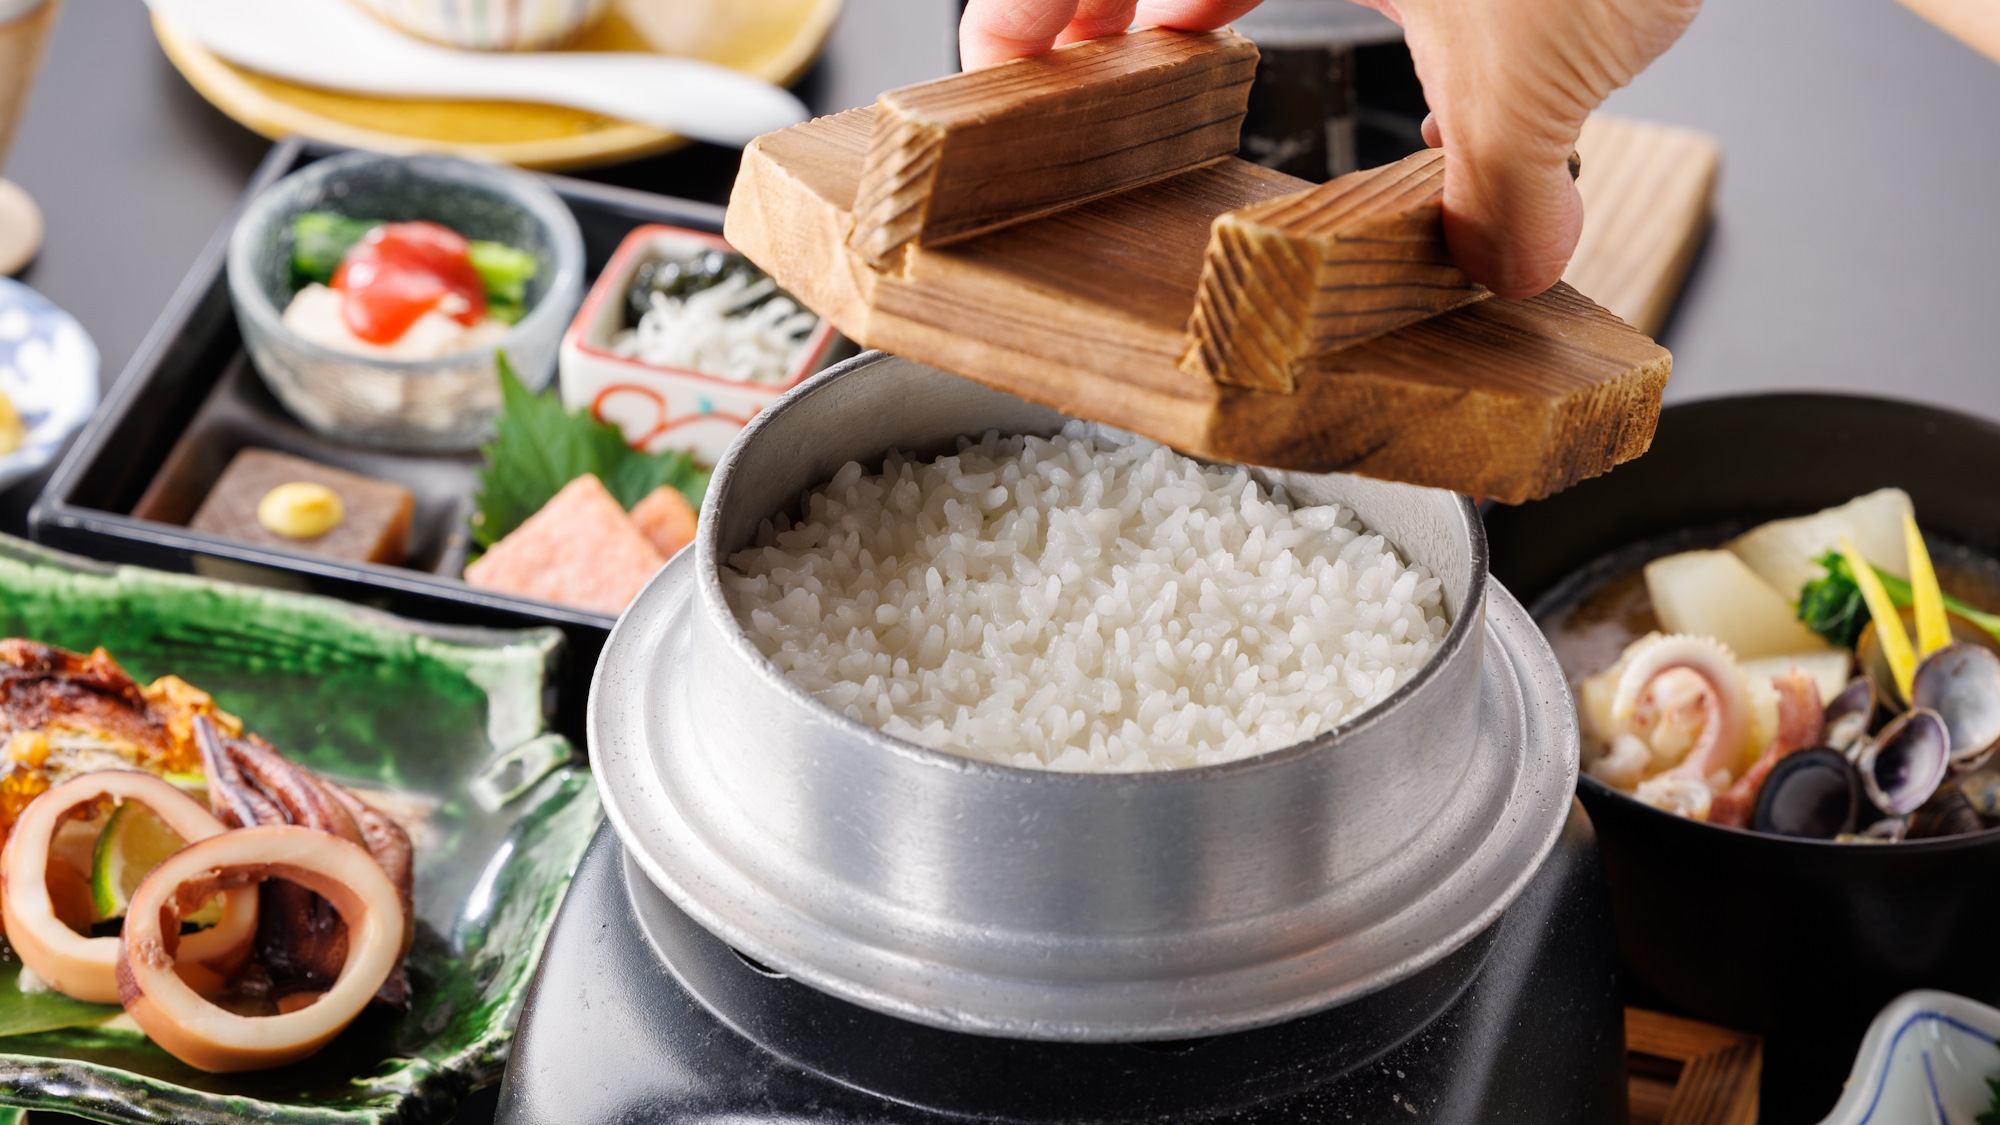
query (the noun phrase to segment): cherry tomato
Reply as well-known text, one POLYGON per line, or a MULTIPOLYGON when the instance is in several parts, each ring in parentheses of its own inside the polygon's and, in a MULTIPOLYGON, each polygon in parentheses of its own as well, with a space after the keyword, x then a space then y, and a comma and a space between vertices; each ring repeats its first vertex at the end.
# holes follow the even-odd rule
POLYGON ((484 286, 470 259, 468 241, 446 227, 431 222, 396 222, 377 227, 347 250, 333 276, 333 288, 343 293, 343 320, 356 337, 372 343, 387 344, 399 339, 422 315, 444 304, 446 313, 468 327, 477 324, 487 311, 484 286))

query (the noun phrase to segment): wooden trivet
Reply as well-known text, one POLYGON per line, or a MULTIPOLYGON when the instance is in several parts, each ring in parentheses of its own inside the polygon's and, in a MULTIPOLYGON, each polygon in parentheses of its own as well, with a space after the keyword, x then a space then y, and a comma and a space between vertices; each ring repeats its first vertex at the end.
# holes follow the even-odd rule
POLYGON ((1645 452, 1671 361, 1665 350, 1565 284, 1531 300, 1492 299, 1450 265, 1441 230, 1442 157, 1432 152, 1316 187, 1233 156, 1255 52, 1230 31, 1199 35, 1153 30, 1121 36, 885 94, 878 104, 768 135, 747 148, 726 220, 728 239, 850 338, 1216 459, 1311 471, 1347 470, 1517 502, 1546 495, 1645 452))
POLYGON ((1761 1040, 1757 1036, 1630 1007, 1626 1011, 1626 1044, 1630 1109, 1633 1125, 1754 1125, 1758 1119, 1762 1055, 1761 1040))

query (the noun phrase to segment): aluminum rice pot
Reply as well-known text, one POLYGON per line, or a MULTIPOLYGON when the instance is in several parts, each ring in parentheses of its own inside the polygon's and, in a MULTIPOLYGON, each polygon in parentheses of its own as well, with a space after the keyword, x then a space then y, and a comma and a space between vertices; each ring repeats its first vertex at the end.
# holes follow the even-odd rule
POLYGON ((1577 731, 1559 668, 1517 602, 1487 580, 1483 529, 1473 505, 1451 493, 1342 475, 1265 474, 1301 501, 1341 503, 1440 578, 1452 626, 1436 657, 1384 703, 1328 734, 1257 758, 1212 767, 1138 774, 1068 774, 987 764, 892 739, 823 705, 774 670, 739 626, 725 598, 718 570, 769 519, 852 460, 876 470, 889 449, 944 453, 959 434, 1056 432, 1066 419, 1056 410, 897 358, 870 352, 811 379, 757 417, 715 470, 696 539, 642 593, 608 640, 592 690, 589 730, 597 777, 613 823, 636 862, 681 909, 743 953, 825 991, 901 1018, 960 1031, 1070 1041, 1187 1038, 1274 1023, 1374 991, 1438 961, 1488 926, 1530 877, 1561 829, 1576 771, 1577 731))

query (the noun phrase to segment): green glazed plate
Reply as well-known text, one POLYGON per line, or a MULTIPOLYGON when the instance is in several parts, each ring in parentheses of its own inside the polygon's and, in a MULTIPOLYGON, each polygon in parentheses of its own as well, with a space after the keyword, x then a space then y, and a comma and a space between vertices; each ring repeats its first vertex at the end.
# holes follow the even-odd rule
MULTIPOLYGON (((358 787, 398 791, 423 820, 415 831, 417 936, 408 960, 415 1000, 401 1016, 371 1011, 320 1053, 290 1067, 244 1075, 209 1075, 183 1065, 139 1035, 119 1009, 20 991, 11 950, 0 961, 0 1105, 53 1110, 109 1122, 417 1123, 447 1121, 468 1091, 497 1079, 531 975, 569 880, 601 816, 596 789, 567 742, 546 730, 550 668, 561 642, 555 630, 508 632, 422 625, 335 600, 77 560, 0 535, 0 632, 84 652, 101 644, 141 682, 170 672, 198 686, 297 761, 358 787)), ((0 1107, 0 1125, 13 1125, 14 1112, 0 1107)))

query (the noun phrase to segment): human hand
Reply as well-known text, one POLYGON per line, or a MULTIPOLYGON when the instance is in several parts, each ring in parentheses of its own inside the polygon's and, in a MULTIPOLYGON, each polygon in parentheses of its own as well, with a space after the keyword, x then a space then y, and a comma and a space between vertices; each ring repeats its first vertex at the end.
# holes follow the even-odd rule
POLYGON ((1567 165, 1584 120, 1615 89, 1626 84, 1681 35, 1698 11, 1700 0, 1361 0, 1401 23, 1432 113, 1423 126, 1426 143, 1447 150, 1443 225, 1454 259, 1466 273, 1501 296, 1529 297, 1558 282, 1581 233, 1583 209, 1567 165))
POLYGON ((1260 0, 968 0, 960 30, 961 63, 966 70, 979 69, 1074 42, 1122 33, 1132 26, 1157 26, 1193 31, 1206 31, 1221 27, 1255 7, 1260 0))
MULTIPOLYGON (((1465 273, 1502 296, 1521 297, 1539 293, 1559 280, 1581 233, 1582 207, 1567 167, 1584 119, 1613 90, 1625 84, 1677 39, 1698 11, 1699 0, 1360 0, 1402 24, 1433 115, 1424 122, 1425 141, 1447 151, 1443 226, 1454 258, 1465 273)), ((1254 8, 1256 0, 970 0, 960 34, 963 65, 973 70, 1083 39, 1122 32, 1134 23, 1209 31, 1254 8)))

